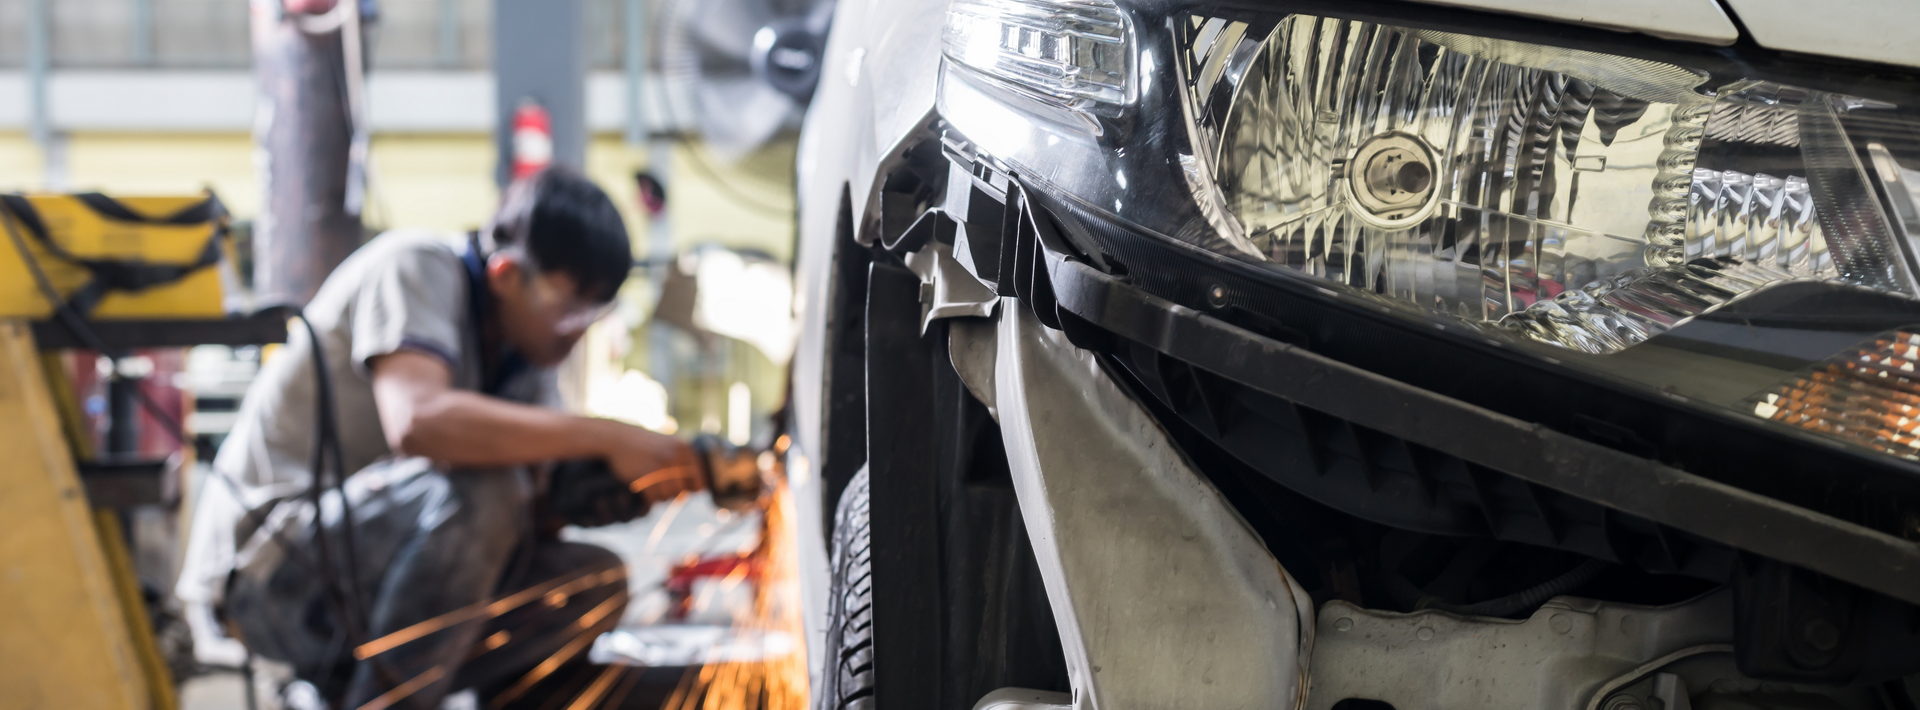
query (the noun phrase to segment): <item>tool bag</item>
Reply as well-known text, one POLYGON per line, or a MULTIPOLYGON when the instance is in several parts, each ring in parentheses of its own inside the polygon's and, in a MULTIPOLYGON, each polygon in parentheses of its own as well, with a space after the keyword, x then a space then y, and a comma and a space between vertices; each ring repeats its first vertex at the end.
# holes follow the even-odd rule
POLYGON ((112 198, 98 193, 74 194, 0 194, 0 318, 48 319, 56 308, 44 293, 48 285, 71 307, 85 317, 97 319, 173 319, 225 317, 225 297, 237 280, 230 267, 232 247, 228 239, 229 215, 216 196, 112 198))

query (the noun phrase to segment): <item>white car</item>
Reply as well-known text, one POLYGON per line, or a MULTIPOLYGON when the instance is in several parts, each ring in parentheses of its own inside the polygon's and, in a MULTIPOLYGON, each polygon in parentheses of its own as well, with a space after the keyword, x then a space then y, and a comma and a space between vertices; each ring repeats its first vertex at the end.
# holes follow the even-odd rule
POLYGON ((840 2, 799 151, 801 341, 793 377, 789 471, 799 494, 818 708, 1416 710, 1913 709, 1920 693, 1920 159, 1920 6, 1871 0, 1825 5, 1756 0, 1373 0, 847 0, 840 2))

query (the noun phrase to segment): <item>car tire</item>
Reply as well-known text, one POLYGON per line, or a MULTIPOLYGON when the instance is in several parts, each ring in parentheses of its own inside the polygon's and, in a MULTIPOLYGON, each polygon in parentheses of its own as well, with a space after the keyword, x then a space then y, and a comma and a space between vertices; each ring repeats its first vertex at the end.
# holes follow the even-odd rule
POLYGON ((872 552, 867 471, 863 467, 853 477, 838 501, 831 551, 831 589, 825 660, 821 675, 824 688, 815 698, 818 710, 871 710, 875 707, 874 690, 874 664, 872 552))

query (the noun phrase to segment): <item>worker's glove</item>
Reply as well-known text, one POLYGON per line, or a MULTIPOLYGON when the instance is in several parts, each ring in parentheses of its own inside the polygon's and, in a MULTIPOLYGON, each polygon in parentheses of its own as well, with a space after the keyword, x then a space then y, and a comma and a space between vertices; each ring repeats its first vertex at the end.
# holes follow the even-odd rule
POLYGON ((702 465, 703 482, 716 506, 723 509, 738 511, 750 510, 759 506, 768 487, 759 460, 759 452, 745 447, 737 447, 714 435, 704 434, 697 437, 691 442, 702 465))
POLYGON ((646 515, 649 509, 646 499, 615 475, 605 461, 596 458, 561 462, 554 467, 549 484, 548 499, 552 512, 569 525, 581 527, 601 527, 626 522, 646 515))

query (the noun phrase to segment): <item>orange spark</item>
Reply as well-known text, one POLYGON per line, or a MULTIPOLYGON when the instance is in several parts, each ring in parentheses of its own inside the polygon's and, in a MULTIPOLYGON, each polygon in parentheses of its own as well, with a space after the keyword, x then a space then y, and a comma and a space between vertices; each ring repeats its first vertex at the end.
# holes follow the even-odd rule
MULTIPOLYGON (((808 669, 801 641, 803 637, 798 596, 799 582, 791 492, 779 484, 766 499, 760 542, 751 553, 761 571, 751 607, 735 621, 735 628, 749 634, 782 635, 791 640, 795 649, 782 655, 773 655, 751 662, 717 662, 690 671, 662 708, 666 710, 806 710, 808 701, 808 669)), ((748 564, 733 569, 717 586, 724 587, 744 581, 748 564)))
POLYGON ((402 684, 393 688, 365 704, 361 705, 359 710, 385 710, 438 680, 445 674, 445 667, 436 666, 419 674, 402 684))
POLYGON ((614 684, 622 670, 620 666, 609 666, 568 706, 567 710, 587 710, 607 694, 614 684))
POLYGON ((606 627, 601 624, 623 600, 623 596, 615 595, 595 607, 581 617, 577 623, 583 631, 551 656, 543 660, 513 685, 494 699, 495 707, 503 706, 522 695, 549 675, 585 651, 606 627))
POLYGON ((585 573, 559 578, 526 588, 516 593, 487 602, 473 604, 416 623, 364 643, 356 648, 354 654, 357 659, 363 660, 461 623, 478 619, 495 617, 553 593, 571 594, 626 579, 625 568, 613 568, 593 573, 585 573))

